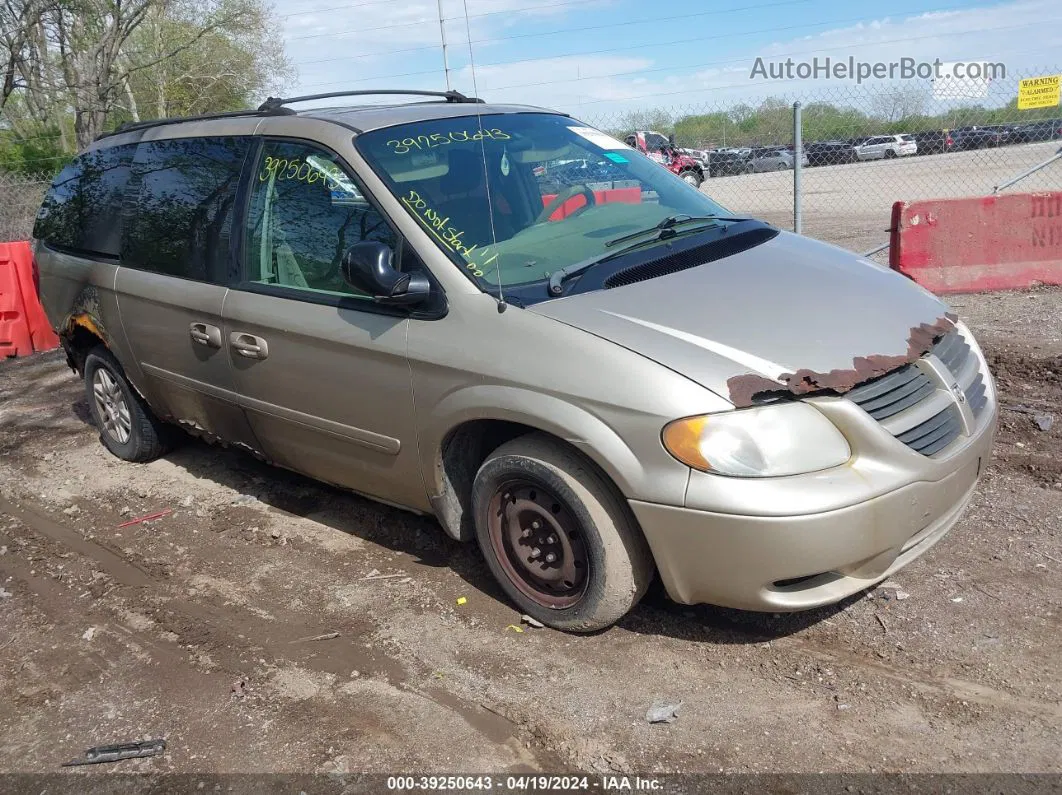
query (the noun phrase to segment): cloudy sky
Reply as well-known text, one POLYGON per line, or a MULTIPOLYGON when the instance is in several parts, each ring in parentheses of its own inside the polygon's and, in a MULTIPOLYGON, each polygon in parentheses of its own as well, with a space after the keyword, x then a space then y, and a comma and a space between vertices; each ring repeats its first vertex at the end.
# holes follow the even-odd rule
MULTIPOLYGON (((921 60, 1004 62, 1008 77, 987 87, 969 86, 970 99, 986 94, 984 104, 1000 104, 1015 93, 1018 77, 1062 72, 1062 4, 1057 0, 1016 0, 991 4, 965 0, 897 0, 860 6, 839 0, 673 0, 669 3, 640 0, 442 0, 452 86, 497 101, 545 105, 597 121, 635 109, 661 108, 677 113, 714 109, 771 95, 792 98, 849 100, 892 89, 895 83, 871 80, 861 88, 852 82, 749 79, 755 59, 809 61, 814 57, 889 62, 905 57, 921 60)), ((445 89, 437 0, 277 0, 276 8, 288 53, 299 75, 287 93, 308 93, 367 88, 445 89)))

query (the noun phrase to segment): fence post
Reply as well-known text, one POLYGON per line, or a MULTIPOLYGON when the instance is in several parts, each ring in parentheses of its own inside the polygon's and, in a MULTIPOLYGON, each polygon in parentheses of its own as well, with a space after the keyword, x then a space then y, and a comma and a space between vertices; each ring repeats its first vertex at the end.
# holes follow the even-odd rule
POLYGON ((802 234, 802 207, 801 203, 802 193, 802 125, 801 103, 798 101, 793 103, 793 139, 794 155, 793 178, 793 229, 796 234, 802 234))

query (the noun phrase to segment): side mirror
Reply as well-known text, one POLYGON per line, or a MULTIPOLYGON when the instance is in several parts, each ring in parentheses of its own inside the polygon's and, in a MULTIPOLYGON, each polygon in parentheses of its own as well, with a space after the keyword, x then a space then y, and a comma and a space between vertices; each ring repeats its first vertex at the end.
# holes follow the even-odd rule
POLYGON ((371 295, 379 304, 408 306, 423 302, 430 294, 430 283, 424 275, 398 272, 393 266, 393 249, 379 241, 363 241, 352 246, 344 257, 342 265, 344 279, 350 285, 371 295))

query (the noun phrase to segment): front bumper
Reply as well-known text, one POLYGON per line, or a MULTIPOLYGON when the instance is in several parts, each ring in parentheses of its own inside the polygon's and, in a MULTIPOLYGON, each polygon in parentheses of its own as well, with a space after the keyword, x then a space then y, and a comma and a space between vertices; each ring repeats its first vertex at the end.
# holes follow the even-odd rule
POLYGON ((955 525, 972 496, 976 482, 989 457, 996 428, 997 410, 994 387, 979 351, 977 355, 988 383, 988 401, 972 433, 959 439, 939 457, 923 457, 883 431, 876 421, 844 397, 816 403, 847 436, 854 454, 846 465, 822 472, 782 478, 728 478, 693 472, 684 507, 629 501, 652 550, 661 577, 671 599, 684 604, 708 603, 735 608, 775 612, 803 610, 837 602, 886 578, 928 550, 955 525))

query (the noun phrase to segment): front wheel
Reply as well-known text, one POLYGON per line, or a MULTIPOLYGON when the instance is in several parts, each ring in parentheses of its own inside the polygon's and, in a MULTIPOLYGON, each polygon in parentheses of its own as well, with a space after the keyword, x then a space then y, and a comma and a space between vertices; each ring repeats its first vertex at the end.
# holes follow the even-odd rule
POLYGON ((611 626, 637 604, 652 579, 653 565, 650 551, 625 501, 588 460, 549 437, 532 433, 506 443, 493 452, 480 467, 474 482, 472 499, 478 543, 495 578, 521 611, 549 626, 565 631, 590 632, 611 626))
POLYGON ((703 180, 702 176, 694 169, 689 169, 682 172, 680 177, 688 184, 695 188, 699 188, 703 180))

